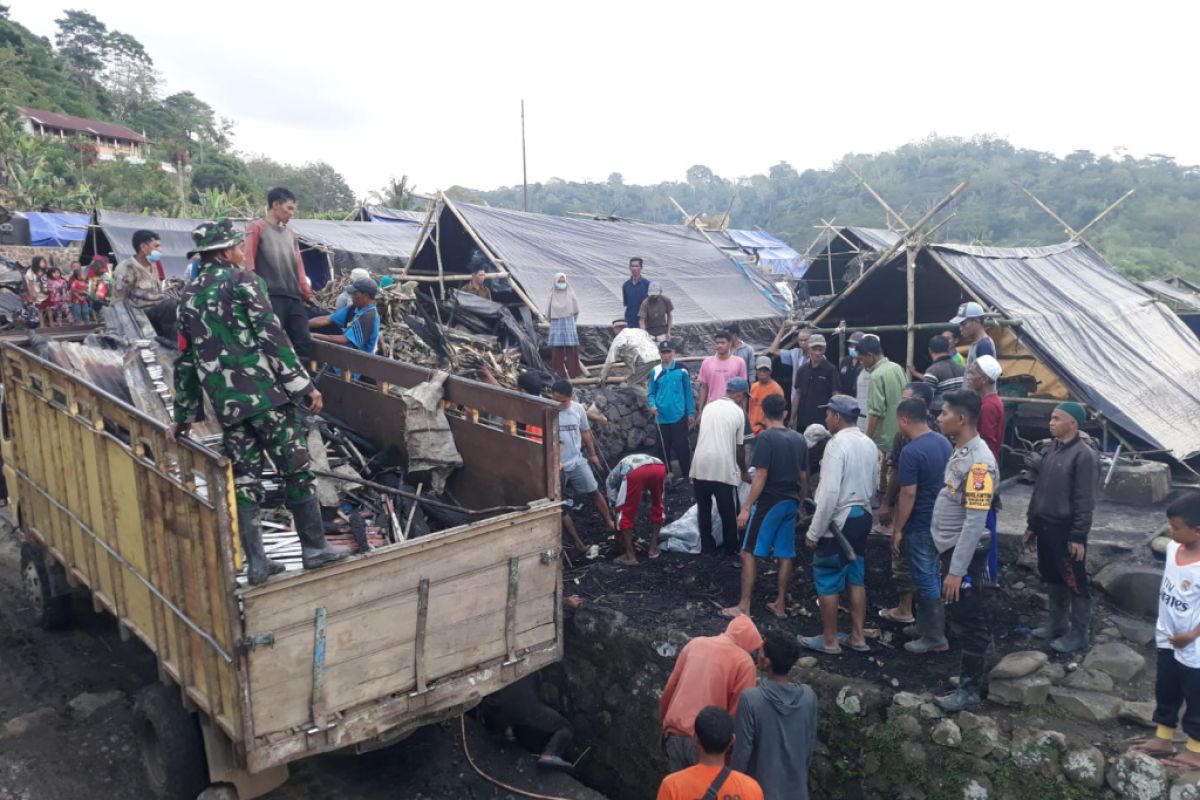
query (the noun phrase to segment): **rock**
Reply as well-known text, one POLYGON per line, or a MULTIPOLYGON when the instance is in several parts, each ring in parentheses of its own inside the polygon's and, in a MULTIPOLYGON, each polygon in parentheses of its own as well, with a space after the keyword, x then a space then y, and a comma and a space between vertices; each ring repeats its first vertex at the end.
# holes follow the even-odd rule
POLYGON ((1114 616, 1112 621, 1114 625, 1120 632, 1124 638, 1137 645, 1142 646, 1148 645, 1154 641, 1156 636, 1156 628, 1154 623, 1122 616, 1114 616))
POLYGON ((67 707, 71 715, 80 720, 85 719, 101 708, 111 703, 124 699, 124 693, 118 690, 111 690, 106 692, 96 693, 85 692, 77 696, 67 703, 67 707))
POLYGON ((918 743, 911 741, 905 741, 900 744, 899 752, 905 763, 912 764, 923 764, 926 760, 926 753, 924 748, 918 743))
POLYGON ((1119 609, 1136 616, 1148 616, 1157 614, 1159 589, 1161 584, 1162 571, 1161 567, 1126 563, 1114 560, 1105 565, 1094 578, 1094 583, 1102 588, 1119 609))
POLYGON ((1114 684, 1112 678, 1106 673, 1086 667, 1071 673, 1062 683, 1067 687, 1088 691, 1105 692, 1113 692, 1114 684))
POLYGON ((988 700, 1010 707, 1036 706, 1044 704, 1047 700, 1051 682, 1049 678, 1040 674, 1035 674, 1020 678, 1004 680, 991 680, 988 687, 988 700))
POLYGON ((1164 557, 1168 546, 1172 540, 1170 536, 1157 536, 1152 541, 1150 545, 1153 552, 1158 555, 1164 557))
POLYGON ((1105 672, 1118 681, 1128 681, 1135 677, 1145 666, 1145 658, 1127 645, 1118 642, 1096 645, 1088 653, 1083 662, 1083 666, 1105 672))
POLYGON ((915 710, 919 708, 922 703, 927 702, 926 698, 916 694, 908 692, 898 692, 893 696, 892 701, 893 705, 901 709, 910 710, 915 710))
POLYGON ((1119 629, 1115 627, 1106 627, 1101 629, 1100 634, 1115 640, 1121 638, 1122 635, 1119 629))
POLYGON ((22 736, 31 730, 55 718, 58 713, 51 707, 42 707, 7 720, 0 728, 0 740, 8 739, 22 736))
POLYGON ((1141 702, 1125 701, 1117 715, 1119 720, 1153 730, 1157 727, 1152 718, 1156 704, 1152 702, 1141 702))
POLYGON ((1200 800, 1200 771, 1192 770, 1178 775, 1174 778, 1168 796, 1168 800, 1200 800))
POLYGON ((1052 687, 1049 691, 1050 700, 1069 714, 1078 719, 1095 722, 1107 722, 1115 719, 1123 703, 1121 699, 1112 695, 1099 692, 1059 687, 1052 687))
POLYGON ((962 733, 962 750, 979 757, 984 757, 998 748, 1000 743, 1000 731, 998 723, 992 718, 974 714, 968 711, 963 711, 958 716, 957 723, 962 733))
POLYGON ((962 792, 962 796, 963 800, 987 800, 992 797, 993 791, 993 787, 989 779, 981 775, 977 775, 969 778, 963 787, 962 792))
POLYGON ((1100 788, 1104 785, 1106 761, 1104 755, 1098 748, 1091 745, 1072 748, 1063 757, 1061 766, 1064 774, 1073 782, 1093 788, 1100 788))
POLYGON ((836 705, 845 713, 854 716, 859 715, 862 711, 862 704, 861 699, 852 689, 849 685, 844 685, 838 693, 835 700, 836 705))
POLYGON ((1169 781, 1165 767, 1157 760, 1148 755, 1140 753, 1125 753, 1117 758, 1108 771, 1106 776, 1108 784, 1122 798, 1128 800, 1160 800, 1168 793, 1169 781))
POLYGON ((920 722, 914 717, 905 713, 899 719, 896 724, 904 735, 910 738, 917 738, 923 736, 924 730, 920 722))
POLYGON ((1063 664, 1050 662, 1046 664, 1036 673, 1045 677, 1053 682, 1057 682, 1062 681, 1067 671, 1063 664))
POLYGON ((937 744, 944 747, 957 748, 962 744, 962 735, 960 729, 956 723, 949 719, 942 719, 935 726, 931 734, 932 741, 937 744))
POLYGON ((819 660, 815 657, 802 657, 797 663, 801 669, 811 669, 817 666, 819 660))
POLYGON ((1050 778, 1056 777, 1059 772, 1060 755, 1067 749, 1067 741, 1065 735, 1056 731, 1043 731, 1026 728, 1017 728, 1013 730, 1011 752, 1012 761, 1021 769, 1033 772, 1043 777, 1050 778))
POLYGON ((942 719, 945 715, 940 708, 933 703, 929 702, 924 702, 919 708, 919 714, 922 719, 929 720, 942 719))
POLYGON ((1102 634, 1097 634, 1092 637, 1092 644, 1105 644, 1110 642, 1110 637, 1106 636, 1102 634))
POLYGON ((1048 655, 1040 651, 1029 650, 1010 653, 1002 658, 1000 662, 993 668, 990 674, 990 679, 1014 679, 1024 677, 1033 673, 1048 662, 1048 655))
POLYGON ((1170 465, 1163 462, 1149 461, 1142 461, 1131 463, 1118 463, 1104 491, 1105 500, 1111 502, 1139 506, 1149 506, 1160 502, 1166 498, 1172 488, 1170 465))

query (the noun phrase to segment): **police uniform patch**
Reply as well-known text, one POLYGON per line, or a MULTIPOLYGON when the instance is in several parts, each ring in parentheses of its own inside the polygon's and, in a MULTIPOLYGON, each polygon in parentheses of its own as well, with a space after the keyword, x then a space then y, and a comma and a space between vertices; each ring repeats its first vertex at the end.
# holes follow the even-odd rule
POLYGON ((970 510, 981 510, 985 511, 991 508, 994 489, 993 479, 987 464, 977 463, 971 467, 964 486, 964 507, 970 510))

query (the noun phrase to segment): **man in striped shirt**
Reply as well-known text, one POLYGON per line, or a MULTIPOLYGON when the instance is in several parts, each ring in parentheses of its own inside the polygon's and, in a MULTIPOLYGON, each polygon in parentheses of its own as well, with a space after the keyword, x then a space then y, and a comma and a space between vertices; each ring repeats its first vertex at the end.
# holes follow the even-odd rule
POLYGON ((963 388, 965 371, 963 366, 954 361, 950 339, 938 333, 929 340, 928 348, 932 363, 923 376, 923 380, 934 389, 934 400, 932 407, 935 412, 941 412, 941 399, 946 393, 963 388))

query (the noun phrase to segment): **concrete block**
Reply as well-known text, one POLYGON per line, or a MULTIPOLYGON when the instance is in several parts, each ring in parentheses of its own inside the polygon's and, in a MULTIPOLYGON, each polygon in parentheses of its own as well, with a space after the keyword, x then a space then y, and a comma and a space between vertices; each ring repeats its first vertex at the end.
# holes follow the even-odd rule
POLYGON ((1110 481, 1104 491, 1105 500, 1113 502, 1139 506, 1149 506, 1160 502, 1165 499, 1171 490, 1171 477, 1169 465, 1165 463, 1146 461, 1130 464, 1118 464, 1110 481))

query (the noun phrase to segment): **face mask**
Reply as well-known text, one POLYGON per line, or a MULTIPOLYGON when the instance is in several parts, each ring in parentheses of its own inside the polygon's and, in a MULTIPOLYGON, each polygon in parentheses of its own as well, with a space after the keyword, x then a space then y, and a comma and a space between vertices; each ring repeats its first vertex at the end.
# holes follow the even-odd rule
POLYGON ((567 287, 567 283, 563 282, 555 282, 555 288, 561 290, 565 290, 567 287))
POLYGON ((848 348, 848 353, 850 357, 857 357, 857 352, 856 348, 852 347, 848 348))
POLYGON ((160 261, 162 257, 162 253, 158 250, 153 250, 148 254, 147 259, 151 262, 156 263, 160 261))

